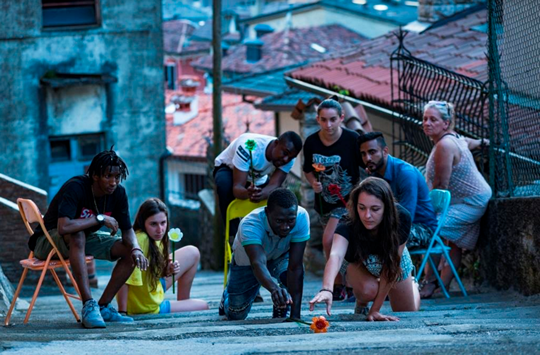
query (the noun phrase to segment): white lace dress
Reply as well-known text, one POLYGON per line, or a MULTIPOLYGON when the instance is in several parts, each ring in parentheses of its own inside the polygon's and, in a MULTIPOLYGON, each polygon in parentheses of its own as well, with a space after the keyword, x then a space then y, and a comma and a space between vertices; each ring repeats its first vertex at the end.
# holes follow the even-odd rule
MULTIPOLYGON (((445 224, 441 229, 440 236, 454 243, 459 247, 470 250, 474 248, 478 239, 480 227, 480 219, 485 212, 488 202, 492 195, 492 190, 478 170, 476 166, 472 155, 465 139, 456 137, 452 135, 447 135, 441 139, 450 139, 457 145, 461 155, 459 163, 453 166, 448 189, 452 196, 447 219, 445 224)), ((435 174, 435 165, 434 156, 436 149, 435 145, 430 155, 426 167, 426 178, 429 189, 433 190, 433 182, 435 174)))

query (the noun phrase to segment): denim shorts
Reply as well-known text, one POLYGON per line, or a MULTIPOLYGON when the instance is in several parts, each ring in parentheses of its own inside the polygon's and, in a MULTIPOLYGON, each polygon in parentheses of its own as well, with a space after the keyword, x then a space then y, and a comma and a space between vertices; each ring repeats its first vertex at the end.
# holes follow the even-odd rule
POLYGON ((344 207, 338 207, 320 217, 321 224, 325 227, 329 220, 329 219, 333 217, 334 218, 340 219, 344 216, 347 215, 348 210, 344 207))
MULTIPOLYGON (((402 272, 396 281, 402 281, 406 279, 410 276, 412 271, 414 267, 408 250, 407 248, 404 248, 402 256, 400 265, 402 272)), ((379 278, 381 274, 382 268, 382 264, 379 259, 377 255, 370 255, 363 263, 367 270, 375 277, 379 278)))
MULTIPOLYGON (((240 266, 235 264, 233 256, 228 278, 227 285, 223 293, 222 300, 223 309, 226 315, 229 320, 241 320, 246 319, 248 314, 261 286, 254 274, 251 266, 240 266)), ((286 272, 288 268, 289 254, 287 253, 276 259, 267 261, 267 267, 270 274, 277 282, 282 287, 286 287, 286 272)))

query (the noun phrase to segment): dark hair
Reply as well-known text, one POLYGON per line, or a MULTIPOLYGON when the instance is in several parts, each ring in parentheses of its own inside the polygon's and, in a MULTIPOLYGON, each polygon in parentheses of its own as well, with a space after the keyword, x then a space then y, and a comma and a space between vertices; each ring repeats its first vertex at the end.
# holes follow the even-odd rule
POLYGON ((91 163, 88 169, 86 174, 90 177, 96 175, 102 177, 108 167, 118 166, 120 171, 121 180, 125 180, 129 174, 127 166, 123 159, 119 157, 113 149, 114 145, 109 150, 105 150, 98 154, 93 158, 91 163))
POLYGON ((395 200, 389 185, 385 180, 374 177, 368 177, 359 184, 351 193, 347 207, 350 220, 348 223, 353 226, 354 235, 357 239, 358 243, 352 245, 356 245, 355 256, 361 260, 367 260, 370 251, 365 248, 361 248, 362 244, 369 243, 376 246, 375 250, 381 255, 377 255, 383 266, 389 283, 395 282, 400 274, 400 265, 401 259, 399 255, 399 250, 400 242, 398 228, 399 230, 399 217, 395 200), (377 236, 373 237, 365 227, 360 219, 357 208, 359 197, 362 191, 377 198, 383 203, 384 207, 383 217, 381 222, 377 228, 377 236))
MULTIPOLYGON (((163 276, 168 263, 169 249, 169 238, 167 232, 161 240, 161 248, 150 239, 148 258, 149 261, 148 276, 152 291, 156 289, 158 280, 163 276)), ((161 212, 165 213, 167 220, 167 224, 166 231, 169 231, 169 220, 167 207, 159 198, 149 198, 142 203, 137 212, 133 226, 134 231, 141 231, 147 234, 145 227, 145 223, 147 219, 161 212)))
POLYGON ((293 206, 298 206, 298 200, 293 192, 285 188, 278 188, 273 191, 270 194, 267 202, 267 206, 268 210, 272 211, 277 206, 284 208, 289 208, 293 206))
POLYGON ((323 109, 335 109, 340 117, 341 117, 342 113, 342 107, 339 102, 339 99, 337 95, 332 95, 320 103, 317 108, 317 115, 319 115, 320 111, 323 109))
POLYGON ((379 132, 369 132, 359 136, 357 142, 358 140, 358 149, 363 143, 368 142, 373 140, 377 140, 378 143, 381 148, 385 148, 387 145, 384 138, 383 133, 379 132))
POLYGON ((283 132, 278 138, 279 143, 290 142, 293 144, 294 148, 297 152, 300 152, 302 148, 302 141, 300 136, 295 132, 291 131, 283 132))

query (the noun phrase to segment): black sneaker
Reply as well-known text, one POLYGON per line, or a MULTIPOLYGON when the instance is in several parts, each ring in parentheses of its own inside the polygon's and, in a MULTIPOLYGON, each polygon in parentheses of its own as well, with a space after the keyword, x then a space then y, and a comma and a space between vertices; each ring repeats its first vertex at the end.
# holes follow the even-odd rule
POLYGON ((219 307, 218 308, 218 312, 219 316, 225 316, 224 306, 224 302, 223 297, 220 301, 219 307))
POLYGON ((287 318, 288 313, 290 309, 290 307, 288 304, 286 308, 279 308, 274 305, 273 307, 273 311, 272 318, 287 318))

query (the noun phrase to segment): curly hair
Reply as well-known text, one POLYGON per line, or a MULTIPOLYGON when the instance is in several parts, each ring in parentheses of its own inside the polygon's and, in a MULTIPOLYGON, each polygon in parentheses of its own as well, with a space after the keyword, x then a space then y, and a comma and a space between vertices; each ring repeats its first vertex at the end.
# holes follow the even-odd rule
POLYGON ((399 252, 400 241, 398 229, 399 229, 399 217, 395 199, 389 185, 385 180, 374 177, 368 177, 359 184, 351 193, 347 207, 349 216, 349 224, 352 225, 354 235, 359 243, 354 243, 356 246, 355 257, 361 260, 367 260, 369 255, 367 248, 361 248, 362 242, 375 244, 379 253, 378 257, 381 261, 386 274, 385 275, 389 282, 392 283, 396 281, 401 271, 400 267, 401 259, 399 252), (377 228, 377 236, 373 237, 365 227, 360 218, 357 207, 360 194, 364 192, 375 197, 383 203, 384 209, 382 221, 377 228))
POLYGON ((123 159, 117 155, 117 153, 113 150, 114 144, 110 149, 101 152, 94 157, 90 165, 87 170, 86 174, 90 177, 97 176, 102 177, 108 167, 118 166, 120 172, 121 180, 125 180, 129 174, 127 166, 123 159))
POLYGON ((268 210, 272 211, 277 206, 284 208, 289 208, 294 206, 298 206, 298 200, 293 192, 285 188, 278 188, 273 191, 270 194, 267 202, 267 206, 268 210))
MULTIPOLYGON (((169 238, 166 232, 160 242, 161 248, 155 243, 150 240, 149 246, 148 261, 149 259, 148 276, 152 291, 156 289, 158 280, 164 276, 168 264, 169 246, 169 238)), ((167 221, 166 231, 169 231, 169 223, 168 210, 165 204, 158 198, 149 198, 141 204, 137 212, 133 226, 133 228, 136 232, 140 231, 147 233, 145 229, 145 223, 147 219, 157 214, 162 212, 166 215, 167 221)))

